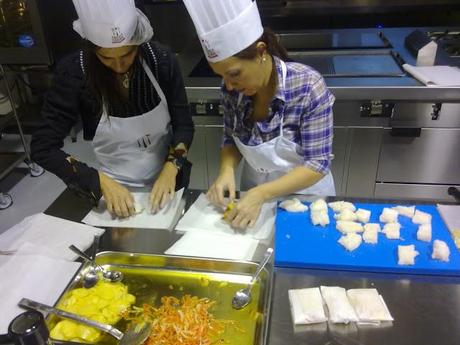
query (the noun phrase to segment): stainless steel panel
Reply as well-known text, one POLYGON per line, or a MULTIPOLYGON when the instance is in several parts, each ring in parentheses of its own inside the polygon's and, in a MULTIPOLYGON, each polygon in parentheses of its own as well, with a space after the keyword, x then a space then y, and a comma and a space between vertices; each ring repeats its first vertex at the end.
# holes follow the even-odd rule
POLYGON ((422 184, 460 184, 460 163, 458 151, 460 146, 460 130, 454 129, 422 129, 420 137, 395 137, 391 136, 391 130, 385 129, 383 136, 382 147, 378 169, 377 182, 421 183, 422 184))
POLYGON ((193 142, 191 147, 188 153, 188 159, 193 163, 190 179, 190 184, 189 188, 195 189, 206 190, 208 186, 208 179, 207 166, 206 151, 205 128, 201 126, 195 126, 195 132, 193 142))
POLYGON ((434 103, 396 103, 394 111, 394 116, 391 122, 390 126, 429 128, 460 128, 460 104, 450 103, 442 103, 438 119, 434 120, 432 118, 434 103))
POLYGON ((334 158, 332 162, 331 170, 334 178, 335 186, 337 195, 341 196, 345 195, 346 187, 346 182, 344 178, 347 165, 346 163, 347 141, 348 128, 334 128, 334 133, 333 150, 334 158))
POLYGON ((377 183, 375 186, 375 198, 398 198, 407 200, 408 199, 417 199, 434 200, 455 202, 454 198, 447 193, 448 188, 453 185, 434 185, 412 184, 404 184, 382 183, 377 183))
POLYGON ((206 148, 207 164, 208 182, 208 186, 211 186, 217 178, 219 174, 220 166, 220 153, 221 149, 223 126, 217 126, 215 127, 206 127, 206 148))
POLYGON ((369 197, 373 197, 374 194, 375 180, 378 164, 379 153, 382 139, 383 129, 377 128, 354 128, 350 130, 351 149, 348 170, 346 196, 369 197))

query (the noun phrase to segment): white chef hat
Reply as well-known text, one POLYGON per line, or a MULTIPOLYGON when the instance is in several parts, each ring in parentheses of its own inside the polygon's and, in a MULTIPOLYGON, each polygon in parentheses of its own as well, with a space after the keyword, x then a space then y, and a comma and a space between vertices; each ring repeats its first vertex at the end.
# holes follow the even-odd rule
POLYGON ((149 21, 145 15, 139 10, 135 6, 134 0, 73 0, 79 19, 73 22, 73 29, 83 38, 87 39, 98 46, 106 48, 111 48, 129 45, 139 45, 148 41, 153 35, 153 31, 149 21))
POLYGON ((208 62, 215 62, 223 60, 240 52, 255 42, 263 33, 263 29, 258 9, 255 1, 249 0, 184 0, 187 9, 193 21, 208 62))

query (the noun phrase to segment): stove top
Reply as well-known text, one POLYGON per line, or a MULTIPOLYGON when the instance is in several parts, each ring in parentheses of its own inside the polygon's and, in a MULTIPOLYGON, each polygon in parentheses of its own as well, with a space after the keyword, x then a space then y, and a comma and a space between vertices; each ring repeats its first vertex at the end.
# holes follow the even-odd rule
POLYGON ((460 58, 460 31, 451 31, 447 30, 445 31, 432 31, 427 33, 430 38, 434 41, 438 43, 439 46, 443 48, 444 51, 452 57, 460 58))

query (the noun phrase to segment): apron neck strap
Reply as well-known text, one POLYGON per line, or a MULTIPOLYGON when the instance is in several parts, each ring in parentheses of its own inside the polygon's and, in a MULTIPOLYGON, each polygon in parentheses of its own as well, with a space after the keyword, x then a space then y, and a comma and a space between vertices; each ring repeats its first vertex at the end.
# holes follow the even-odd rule
POLYGON ((141 58, 141 62, 144 70, 149 78, 154 87, 160 98, 163 102, 167 103, 166 98, 158 82, 154 76, 150 68, 144 59, 141 58))

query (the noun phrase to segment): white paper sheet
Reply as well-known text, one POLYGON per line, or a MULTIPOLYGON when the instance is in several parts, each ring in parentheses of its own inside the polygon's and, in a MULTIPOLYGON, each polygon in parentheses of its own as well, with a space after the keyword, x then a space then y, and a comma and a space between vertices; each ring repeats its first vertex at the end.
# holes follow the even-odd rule
POLYGON ((50 257, 68 260, 74 260, 78 257, 67 248, 72 244, 85 251, 93 242, 95 234, 103 234, 105 230, 47 215, 41 213, 26 218, 0 235, 0 251, 10 251, 17 252, 21 247, 21 254, 41 254, 50 257))
POLYGON ((448 228, 451 232, 458 231, 460 231, 460 206, 458 205, 443 205, 439 204, 438 203, 437 208, 441 216, 448 228))
POLYGON ((184 190, 185 189, 181 189, 176 192, 173 200, 164 208, 155 214, 152 214, 149 209, 149 203, 150 193, 132 193, 136 203, 138 203, 143 206, 144 210, 139 214, 126 218, 121 218, 113 217, 108 211, 104 200, 102 199, 98 208, 92 209, 82 221, 87 224, 95 226, 108 227, 135 228, 156 229, 169 229, 173 222, 179 206, 184 190))
POLYGON ((235 260, 250 261, 252 258, 257 248, 259 241, 246 236, 238 235, 215 234, 210 232, 201 231, 199 232, 187 232, 164 253, 168 255, 177 255, 212 258, 235 260))
POLYGON ((213 206, 208 200, 204 194, 201 194, 195 202, 180 220, 176 227, 176 231, 210 231, 215 233, 234 234, 238 233, 243 236, 251 237, 255 239, 262 240, 269 238, 273 234, 275 218, 276 203, 267 203, 262 206, 260 215, 254 227, 250 228, 243 232, 239 233, 234 229, 225 221, 222 218, 222 211, 213 206))
POLYGON ((14 317, 25 311, 24 309, 18 307, 17 304, 22 298, 27 298, 50 305, 54 304, 69 283, 81 264, 79 263, 53 259, 40 255, 15 255, 7 257, 5 255, 2 259, 9 258, 0 268, 0 275, 1 279, 0 290, 0 304, 1 308, 0 319, 0 334, 5 334, 9 324, 14 317))
POLYGON ((456 67, 446 66, 413 66, 408 64, 404 64, 403 68, 414 77, 424 84, 428 86, 460 86, 460 69, 456 67))

